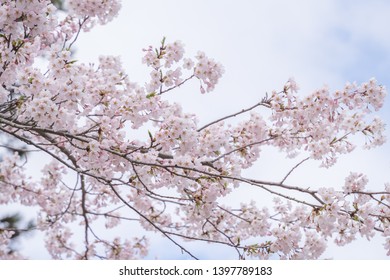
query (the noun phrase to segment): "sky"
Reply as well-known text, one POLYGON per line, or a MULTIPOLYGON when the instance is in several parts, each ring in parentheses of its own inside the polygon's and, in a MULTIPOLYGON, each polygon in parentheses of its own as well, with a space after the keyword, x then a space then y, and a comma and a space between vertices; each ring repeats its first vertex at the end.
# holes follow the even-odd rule
MULTIPOLYGON (((225 73, 214 91, 205 95, 199 94, 198 83, 194 82, 184 86, 167 97, 182 104, 184 111, 196 113, 201 124, 251 106, 274 89, 279 90, 290 77, 294 77, 301 89, 300 94, 305 95, 326 84, 332 90, 341 89, 347 81, 362 83, 375 76, 380 84, 390 87, 390 1, 336 0, 313 1, 305 0, 288 1, 276 0, 263 1, 247 0, 212 0, 182 1, 178 0, 130 1, 122 0, 122 11, 114 21, 104 26, 98 26, 90 32, 81 34, 76 46, 76 58, 83 62, 96 62, 100 54, 120 56, 131 81, 142 84, 148 80, 148 69, 141 64, 142 48, 152 45, 157 46, 165 35, 168 43, 179 39, 185 44, 187 54, 195 55, 199 49, 224 65, 225 73)), ((390 182, 389 143, 382 147, 375 150, 358 150, 354 153, 341 158, 333 168, 320 170, 318 161, 307 164, 291 176, 289 183, 322 186, 340 186, 350 171, 367 173, 371 189, 382 189, 384 182, 390 182)), ((346 247, 331 246, 322 257, 340 259, 386 259, 385 252, 381 245, 382 239, 376 238, 370 242, 359 240, 346 247)), ((247 173, 253 177, 270 180, 279 180, 298 160, 286 160, 284 155, 270 149, 263 152, 262 160, 247 173)), ((185 258, 178 249, 164 239, 153 237, 151 251, 148 257, 166 259, 185 258)), ((236 258, 235 252, 218 247, 208 250, 195 244, 184 243, 202 259, 213 259, 236 258)), ((259 196, 258 203, 266 203, 260 195, 244 187, 235 196, 243 200, 259 196)), ((388 97, 385 106, 379 115, 390 123, 390 102, 388 97)), ((30 247, 31 252, 37 251, 30 247)), ((390 138, 388 129, 386 135, 390 138)), ((43 252, 39 257, 45 257, 43 252)))

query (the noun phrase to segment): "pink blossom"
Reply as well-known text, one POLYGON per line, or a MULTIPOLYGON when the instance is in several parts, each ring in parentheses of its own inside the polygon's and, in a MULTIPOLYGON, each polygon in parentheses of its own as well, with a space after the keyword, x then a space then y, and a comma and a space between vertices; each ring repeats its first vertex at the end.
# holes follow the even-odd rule
MULTIPOLYGON (((136 222, 144 230, 162 234, 190 256, 194 257, 181 241, 186 240, 215 243, 235 249, 239 258, 317 259, 321 257, 330 241, 342 246, 361 236, 371 239, 377 232, 384 238, 384 249, 390 253, 389 222, 390 185, 386 184, 381 192, 368 191, 369 181, 364 174, 351 172, 339 186, 306 186, 289 184, 291 173, 307 160, 318 161, 322 167, 331 168, 341 155, 353 152, 357 136, 363 137, 366 149, 385 144, 384 122, 371 114, 383 106, 387 90, 373 79, 361 84, 347 83, 344 88, 334 91, 325 86, 305 95, 298 94, 299 86, 291 77, 286 84, 250 107, 201 125, 196 115, 185 112, 181 106, 167 97, 179 87, 190 87, 190 80, 197 79, 201 94, 215 89, 225 70, 221 64, 200 51, 193 57, 185 54, 182 41, 169 42, 164 38, 157 47, 150 46, 143 50, 142 61, 150 72, 146 82, 136 83, 125 73, 120 57, 100 56, 97 65, 82 63, 73 59, 72 51, 79 32, 90 30, 96 23, 105 24, 116 16, 120 7, 119 1, 68 1, 69 12, 61 21, 57 18, 55 8, 50 1, 33 0, 28 1, 4 1, 0 7, 0 58, 3 66, 0 75, 0 128, 2 132, 2 146, 14 144, 10 139, 18 139, 26 145, 26 149, 44 153, 51 158, 41 171, 40 178, 34 179, 27 175, 26 160, 30 159, 30 152, 4 153, 0 165, 0 204, 16 203, 37 209, 36 230, 44 233, 46 249, 53 259, 134 259, 146 257, 149 245, 147 238, 118 236, 123 228, 133 229, 136 222), (263 170, 255 170, 255 178, 246 177, 254 163, 260 160, 267 162, 265 147, 277 148, 292 159, 302 159, 283 177, 272 181, 262 180, 263 170), (259 191, 249 204, 239 200, 235 205, 225 205, 230 197, 239 198, 236 192, 247 189, 259 191), (41 56, 47 59, 48 69, 35 68, 34 61, 41 56), (258 200, 274 197, 269 207, 259 204, 258 200), (102 224, 105 228, 104 232, 97 230, 102 224)), ((0 258, 24 258, 15 252, 10 254, 11 229, 3 229, 0 224, 0 258)))

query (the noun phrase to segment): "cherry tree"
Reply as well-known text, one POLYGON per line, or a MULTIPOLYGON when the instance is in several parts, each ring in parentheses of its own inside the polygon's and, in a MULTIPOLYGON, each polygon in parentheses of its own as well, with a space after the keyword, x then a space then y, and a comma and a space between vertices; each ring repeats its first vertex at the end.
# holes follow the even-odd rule
MULTIPOLYGON (((327 169, 336 163, 338 156, 354 151, 354 137, 363 137, 366 149, 384 144, 384 123, 372 113, 382 108, 387 90, 374 79, 362 84, 349 83, 342 89, 335 91, 323 87, 308 95, 298 95, 299 88, 293 78, 249 108, 244 108, 206 124, 199 124, 195 114, 183 112, 181 106, 165 99, 179 87, 185 87, 190 80, 198 81, 200 94, 212 91, 224 73, 223 65, 199 51, 194 57, 185 56, 183 43, 164 39, 155 47, 144 48, 142 61, 150 70, 150 80, 143 84, 132 82, 125 72, 118 57, 101 56, 98 65, 80 63, 72 58, 72 51, 80 33, 88 31, 97 24, 105 24, 113 19, 120 9, 118 0, 65 1, 67 12, 63 17, 48 0, 7 0, 0 3, 0 128, 3 138, 24 142, 26 155, 17 153, 5 155, 0 163, 0 204, 17 203, 38 208, 35 229, 44 233, 46 249, 54 259, 137 259, 147 255, 149 243, 146 237, 125 236, 123 232, 108 238, 106 233, 122 226, 130 228, 137 222, 146 231, 157 232, 169 240, 184 253, 196 259, 184 241, 222 244, 237 252, 237 258, 319 259, 331 240, 342 247, 360 235, 369 239, 376 234, 383 236, 384 250, 390 256, 390 184, 384 184, 383 191, 369 191, 367 176, 352 172, 346 176, 343 188, 332 186, 298 186, 288 184, 289 176, 306 161, 317 160, 327 169), (261 159, 262 147, 273 146, 290 158, 305 155, 284 177, 271 181, 246 177, 241 173, 261 159), (273 207, 267 208, 259 206, 254 202, 228 206, 221 201, 244 185, 274 196, 273 207), (50 157, 39 180, 29 177, 26 171, 26 162, 31 153, 43 153, 50 157), (38 67, 36 61, 43 56, 48 62, 47 68, 38 67), (238 116, 245 120, 237 124, 230 121, 238 116), (82 229, 82 236, 73 233, 76 226, 82 229), (134 131, 143 133, 144 138, 134 137, 134 131), (70 176, 75 179, 71 183, 65 179, 70 176), (103 232, 99 226, 103 222, 106 228, 103 232)), ((0 227, 0 258, 24 258, 8 248, 14 230, 0 227)))

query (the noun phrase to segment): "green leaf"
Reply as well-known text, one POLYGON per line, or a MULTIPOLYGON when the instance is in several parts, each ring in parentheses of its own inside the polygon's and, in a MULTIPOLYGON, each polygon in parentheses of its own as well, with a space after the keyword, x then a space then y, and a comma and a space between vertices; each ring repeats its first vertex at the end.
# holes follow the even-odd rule
POLYGON ((69 65, 70 64, 72 64, 78 61, 79 60, 73 60, 65 63, 69 65))
POLYGON ((154 92, 147 94, 146 97, 147 98, 149 99, 155 96, 156 96, 156 92, 154 92))
POLYGON ((156 140, 154 139, 152 134, 148 129, 148 134, 152 143, 156 140))

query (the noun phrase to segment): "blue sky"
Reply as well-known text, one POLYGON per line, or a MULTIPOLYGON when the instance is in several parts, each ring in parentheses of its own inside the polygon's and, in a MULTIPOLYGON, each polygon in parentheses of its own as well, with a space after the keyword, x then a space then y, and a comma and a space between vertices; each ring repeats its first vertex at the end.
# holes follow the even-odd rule
MULTIPOLYGON (((295 77, 303 95, 325 84, 333 90, 342 88, 346 81, 364 82, 375 76, 381 84, 390 88, 390 1, 338 1, 334 0, 318 1, 301 0, 293 1, 254 1, 244 0, 240 1, 204 0, 191 1, 169 0, 143 1, 123 1, 123 9, 114 21, 80 36, 76 56, 80 61, 89 62, 97 61, 99 55, 120 55, 131 80, 143 84, 148 78, 148 70, 141 64, 142 48, 152 44, 157 45, 164 35, 168 41, 181 40, 186 46, 187 53, 194 54, 200 49, 223 64, 226 72, 215 91, 207 95, 199 95, 197 82, 183 87, 167 98, 181 103, 186 111, 198 113, 201 124, 252 105, 273 89, 280 89, 290 76, 295 77)), ((318 162, 310 165, 310 172, 303 170, 296 173, 291 179, 295 184, 301 182, 326 185, 341 184, 350 170, 367 173, 373 188, 381 188, 384 182, 389 181, 390 161, 385 155, 389 153, 389 144, 375 151, 358 151, 355 155, 346 156, 333 168, 328 170, 318 169, 318 162)), ((360 241, 350 246, 342 248, 331 247, 329 252, 323 257, 348 258, 367 258, 378 259, 386 257, 379 238, 372 243, 360 241)), ((284 155, 276 155, 274 150, 264 152, 265 161, 258 164, 251 172, 278 180, 295 161, 284 160, 284 155)), ((180 250, 161 239, 156 238, 151 241, 152 249, 149 258, 181 258, 180 250)), ((220 247, 189 245, 200 258, 216 258, 235 257, 234 252, 226 251, 220 247)), ((386 104, 380 115, 390 124, 390 103, 388 97, 386 104)), ((244 189, 240 194, 244 200, 254 196, 244 189)))

